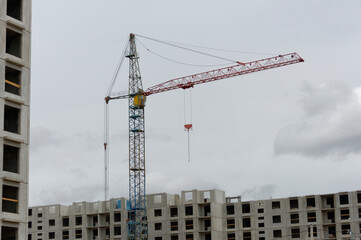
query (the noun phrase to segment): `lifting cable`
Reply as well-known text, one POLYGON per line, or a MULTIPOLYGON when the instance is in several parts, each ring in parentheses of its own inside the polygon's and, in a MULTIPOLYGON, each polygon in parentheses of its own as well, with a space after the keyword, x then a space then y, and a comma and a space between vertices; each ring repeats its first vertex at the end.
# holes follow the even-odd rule
POLYGON ((153 51, 148 48, 138 39, 135 40, 144 48, 149 52, 163 59, 180 64, 189 66, 204 67, 216 67, 229 65, 229 63, 221 64, 209 65, 191 64, 183 62, 182 62, 165 57, 153 51))
POLYGON ((152 38, 136 34, 135 34, 136 36, 150 40, 161 43, 178 48, 189 51, 194 52, 199 54, 204 55, 215 58, 221 59, 232 63, 236 63, 238 64, 241 62, 234 60, 218 56, 211 54, 206 53, 196 50, 180 46, 179 46, 175 44, 152 38))
POLYGON ((108 105, 110 98, 111 93, 116 80, 123 62, 126 54, 127 48, 128 50, 129 41, 127 41, 125 45, 124 49, 120 58, 117 65, 116 70, 114 74, 111 82, 107 90, 106 97, 105 95, 104 114, 104 199, 105 201, 109 199, 109 107, 108 105))
POLYGON ((189 105, 190 119, 189 123, 187 123, 186 116, 187 111, 186 110, 186 104, 187 106, 186 99, 186 88, 184 91, 184 127, 184 131, 187 131, 187 135, 188 139, 187 143, 188 155, 188 162, 190 162, 190 156, 191 158, 190 151, 190 135, 189 130, 193 130, 192 117, 192 98, 191 89, 189 89, 189 105))

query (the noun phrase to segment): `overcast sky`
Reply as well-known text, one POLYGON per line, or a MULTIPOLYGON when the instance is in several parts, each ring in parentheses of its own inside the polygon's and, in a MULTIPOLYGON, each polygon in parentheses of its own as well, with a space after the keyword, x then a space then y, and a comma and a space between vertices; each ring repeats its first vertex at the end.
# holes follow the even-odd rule
MULTIPOLYGON (((360 190, 361 146, 361 72, 359 57, 361 53, 361 1, 315 0, 290 1, 274 0, 173 1, 169 0, 139 1, 113 0, 33 0, 32 45, 31 137, 30 154, 30 205, 36 205, 103 200, 103 126, 104 96, 130 32, 158 39, 206 47, 251 52, 277 54, 296 52, 305 59, 303 63, 196 86, 192 91, 192 112, 194 129, 191 133, 191 163, 187 161, 187 136, 184 130, 184 104, 183 89, 150 96, 146 108, 146 149, 147 193, 169 192, 179 194, 181 190, 218 188, 225 191, 227 196, 242 195, 242 199, 259 199, 360 190)), ((111 101, 110 152, 110 197, 128 197, 128 138, 127 101, 111 101)), ((140 66, 144 88, 175 78, 216 68, 187 66, 168 61, 151 54, 138 44, 140 66)), ((200 56, 146 40, 140 39, 143 44, 154 52, 170 59, 191 64, 225 64, 223 60, 200 56)), ((261 59, 270 55, 237 53, 196 49, 243 62, 261 59)), ((126 90, 128 78, 128 62, 125 61, 114 89, 126 90)))

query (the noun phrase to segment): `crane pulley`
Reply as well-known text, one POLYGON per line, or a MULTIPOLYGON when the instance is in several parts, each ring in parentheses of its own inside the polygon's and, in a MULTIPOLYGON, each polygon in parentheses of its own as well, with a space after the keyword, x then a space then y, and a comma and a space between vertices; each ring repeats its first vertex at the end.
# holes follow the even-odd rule
MULTIPOLYGON (((129 129, 129 199, 128 240, 145 240, 148 236, 147 219, 146 215, 145 158, 145 139, 144 110, 147 97, 151 95, 177 89, 188 89, 200 84, 266 70, 303 62, 304 60, 296 53, 284 54, 255 61, 247 62, 232 61, 236 64, 230 66, 208 71, 173 79, 153 86, 143 90, 142 81, 139 68, 138 55, 136 50, 135 35, 131 33, 127 44, 120 60, 112 81, 105 98, 106 107, 105 128, 105 141, 104 145, 105 155, 105 198, 108 198, 109 174, 108 176, 109 150, 108 104, 110 100, 121 99, 128 99, 129 129), (112 94, 111 91, 123 60, 126 56, 129 60, 129 88, 127 93, 118 93, 112 94)), ((192 127, 192 123, 185 123, 185 130, 189 132, 192 127)))

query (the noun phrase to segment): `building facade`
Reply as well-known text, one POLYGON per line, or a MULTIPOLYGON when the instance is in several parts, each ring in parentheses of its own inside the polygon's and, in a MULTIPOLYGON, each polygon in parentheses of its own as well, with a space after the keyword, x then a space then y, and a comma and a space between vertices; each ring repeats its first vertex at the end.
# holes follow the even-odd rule
MULTIPOLYGON (((307 239, 360 239, 361 225, 361 191, 330 194, 251 201, 241 201, 241 197, 225 197, 225 192, 218 190, 209 190, 205 191, 193 190, 191 191, 184 191, 179 195, 173 195, 164 193, 147 195, 147 210, 149 233, 149 240, 238 240, 307 239)), ((69 206, 53 205, 33 207, 29 208, 28 240, 63 239, 102 239, 127 240, 127 199, 120 198, 107 201, 74 203, 69 206)))
POLYGON ((27 239, 28 182, 28 155, 29 133, 29 113, 30 91, 30 61, 31 13, 31 0, 0 0, 0 118, 1 122, 0 133, 0 192, 1 196, 0 207, 0 235, 2 240, 8 240, 27 239))

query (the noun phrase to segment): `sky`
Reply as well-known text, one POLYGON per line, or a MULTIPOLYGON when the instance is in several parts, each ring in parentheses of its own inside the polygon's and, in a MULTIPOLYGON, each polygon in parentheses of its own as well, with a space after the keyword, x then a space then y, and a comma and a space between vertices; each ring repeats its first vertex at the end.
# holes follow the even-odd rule
MULTIPOLYGON (((32 32, 31 99, 29 201, 30 206, 53 204, 70 204, 74 202, 104 200, 104 98, 129 35, 133 33, 157 39, 203 47, 230 50, 234 52, 199 48, 194 49, 226 58, 246 62, 296 51, 306 62, 196 86, 190 91, 176 90, 150 96, 145 110, 146 136, 146 186, 148 194, 165 192, 179 195, 182 190, 201 189, 221 189, 230 197, 241 195, 243 200, 253 200, 360 190, 361 145, 361 71, 359 60, 361 53, 361 1, 313 0, 292 1, 280 0, 222 0, 177 1, 169 0, 146 1, 110 0, 65 0, 59 1, 33 0, 32 32), (192 115, 193 130, 190 134, 191 159, 188 163, 187 136, 184 127, 192 115)), ((127 100, 110 102, 110 197, 128 197, 128 125, 127 100)), ((139 61, 144 88, 178 77, 214 69, 218 67, 192 66, 172 62, 149 52, 138 42, 139 61)), ((137 38, 145 47, 165 58, 192 65, 222 65, 230 62, 177 49, 145 39, 137 38)), ((128 74, 128 62, 124 61, 115 85, 114 91, 127 90, 128 74)))

